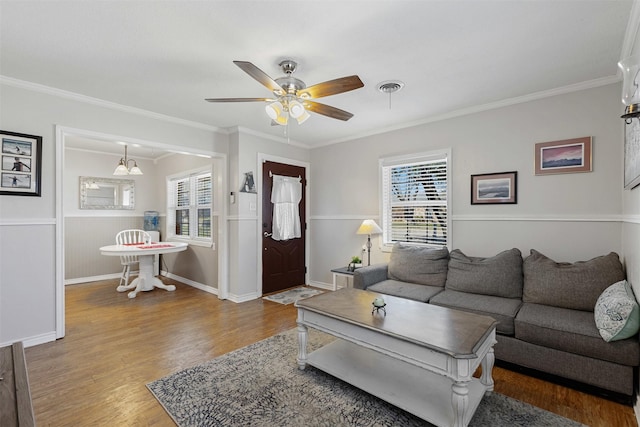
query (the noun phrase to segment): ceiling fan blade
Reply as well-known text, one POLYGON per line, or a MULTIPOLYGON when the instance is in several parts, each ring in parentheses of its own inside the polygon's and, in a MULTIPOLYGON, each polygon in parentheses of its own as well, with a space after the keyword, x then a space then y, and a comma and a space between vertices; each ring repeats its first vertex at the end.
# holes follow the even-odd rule
POLYGON ((207 98, 206 101, 211 102, 249 102, 270 101, 275 101, 275 99, 267 98, 207 98))
POLYGON ((306 100, 302 103, 306 109, 312 112, 336 119, 346 121, 353 117, 353 114, 343 110, 328 105, 306 100))
POLYGON ((249 62, 245 61, 233 61, 235 65, 236 65, 260 83, 271 91, 278 95, 284 94, 284 91, 280 85, 274 80, 260 69, 253 64, 249 62))
POLYGON ((363 83, 357 75, 352 75, 317 84, 298 91, 296 95, 303 98, 307 97, 312 98, 319 98, 342 93, 357 89, 363 87, 363 83))

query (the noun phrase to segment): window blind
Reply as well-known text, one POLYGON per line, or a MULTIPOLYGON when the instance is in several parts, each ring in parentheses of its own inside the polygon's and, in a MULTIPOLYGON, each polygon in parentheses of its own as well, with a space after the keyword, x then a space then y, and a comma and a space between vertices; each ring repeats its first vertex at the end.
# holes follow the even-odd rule
POLYGON ((175 175, 167 178, 167 200, 168 204, 167 215, 168 231, 175 237, 180 237, 203 242, 212 242, 213 183, 212 172, 194 171, 185 175, 175 175))
POLYGON ((448 182, 448 156, 443 154, 414 159, 405 159, 401 161, 393 161, 386 164, 382 161, 382 180, 383 202, 382 210, 383 234, 383 243, 389 245, 398 242, 443 246, 447 245, 449 235, 448 182))

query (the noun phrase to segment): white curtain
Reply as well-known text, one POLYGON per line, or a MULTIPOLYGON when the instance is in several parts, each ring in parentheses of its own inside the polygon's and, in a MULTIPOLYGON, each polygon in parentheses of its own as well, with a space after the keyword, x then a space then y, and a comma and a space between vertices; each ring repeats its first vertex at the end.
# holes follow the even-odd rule
POLYGON ((301 178, 277 175, 273 175, 273 181, 271 199, 273 206, 272 238, 275 240, 287 240, 301 237, 301 229, 299 211, 298 205, 301 199, 302 191, 301 178))

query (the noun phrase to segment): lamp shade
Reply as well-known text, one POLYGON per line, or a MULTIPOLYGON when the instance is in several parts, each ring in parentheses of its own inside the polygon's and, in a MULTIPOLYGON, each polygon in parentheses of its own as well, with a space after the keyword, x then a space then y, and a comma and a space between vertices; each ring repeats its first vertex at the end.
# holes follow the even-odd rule
POLYGON ((119 165, 118 165, 114 171, 113 175, 127 175, 130 173, 129 172, 123 160, 122 159, 119 165))
POLYGON ((277 121, 278 121, 278 118, 282 116, 284 112, 284 107, 281 102, 277 101, 274 102, 265 106, 265 110, 267 114, 272 120, 277 121))
POLYGON ((357 231, 357 234, 369 235, 380 234, 383 232, 382 230, 374 220, 368 219, 364 220, 360 226, 357 231))
POLYGON ((292 117, 296 119, 304 114, 305 110, 304 106, 299 102, 295 100, 289 102, 289 112, 292 117))
POLYGON ((310 115, 306 110, 304 111, 303 111, 301 115, 296 118, 296 119, 299 125, 305 122, 310 116, 310 115))
POLYGON ((138 168, 137 162, 134 161, 134 166, 129 170, 129 174, 132 175, 143 175, 143 173, 139 167, 138 168))

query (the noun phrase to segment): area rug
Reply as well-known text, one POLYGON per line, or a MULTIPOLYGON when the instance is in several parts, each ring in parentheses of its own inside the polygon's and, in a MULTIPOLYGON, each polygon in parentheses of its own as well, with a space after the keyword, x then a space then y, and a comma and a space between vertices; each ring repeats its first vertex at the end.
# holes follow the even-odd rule
POLYGON ((304 299, 319 294, 323 293, 323 291, 301 286, 294 288, 281 292, 264 297, 263 299, 282 304, 286 305, 291 304, 300 299, 304 299))
MULTIPOLYGON (((203 364, 184 370, 148 384, 149 389, 179 427, 228 426, 430 426, 430 424, 342 381, 309 366, 303 372, 296 367, 297 339, 296 329, 286 332, 226 354, 203 364)), ((483 399, 469 426, 542 426, 565 427, 582 425, 565 418, 499 394, 493 393, 483 399)), ((331 336, 309 329, 308 349, 315 349, 333 340, 331 336)))

